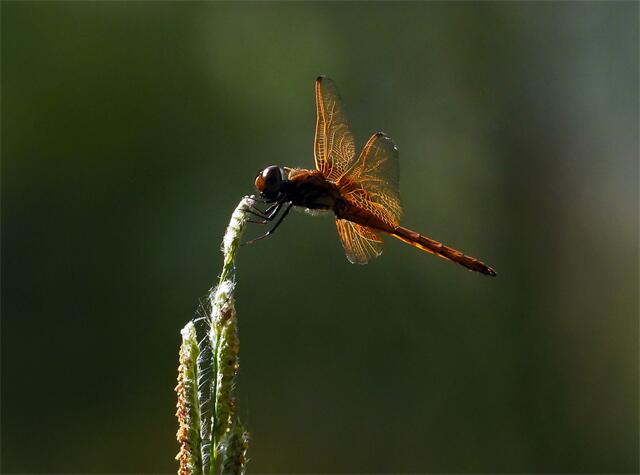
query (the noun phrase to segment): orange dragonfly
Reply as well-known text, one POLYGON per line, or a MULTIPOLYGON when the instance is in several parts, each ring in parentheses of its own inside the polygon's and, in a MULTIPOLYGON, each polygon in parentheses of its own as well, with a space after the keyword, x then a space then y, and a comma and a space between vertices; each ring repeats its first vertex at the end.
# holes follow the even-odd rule
POLYGON ((255 186, 261 197, 251 197, 255 200, 270 205, 264 212, 253 205, 247 211, 261 219, 255 223, 265 224, 276 220, 272 229, 262 236, 246 243, 251 243, 271 235, 278 227, 294 205, 312 211, 331 211, 335 214, 337 230, 348 259, 351 263, 364 264, 382 253, 383 244, 381 233, 392 236, 414 247, 486 275, 495 276, 496 272, 489 266, 477 259, 404 227, 399 224, 402 211, 399 193, 399 165, 398 150, 392 139, 382 132, 375 133, 365 145, 360 155, 356 158, 354 141, 336 85, 331 79, 321 76, 316 81, 315 89, 317 116, 314 146, 315 170, 310 170, 276 166, 268 166, 255 177, 255 186))

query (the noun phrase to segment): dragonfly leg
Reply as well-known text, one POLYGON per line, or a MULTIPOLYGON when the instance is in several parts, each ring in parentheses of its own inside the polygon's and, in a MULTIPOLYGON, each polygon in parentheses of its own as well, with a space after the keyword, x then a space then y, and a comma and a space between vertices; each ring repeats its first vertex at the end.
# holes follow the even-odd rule
POLYGON ((245 208, 245 211, 250 214, 259 218, 264 221, 257 221, 247 220, 250 222, 260 224, 265 224, 268 222, 273 220, 278 213, 282 203, 275 203, 263 211, 256 207, 251 204, 249 208, 245 208))
POLYGON ((255 217, 259 218, 264 221, 258 221, 246 220, 249 222, 264 223, 268 222, 267 218, 269 217, 263 213, 259 210, 255 210, 247 208, 245 211, 248 214, 255 217))
MULTIPOLYGON (((288 203, 288 205, 284 211, 274 225, 269 231, 263 235, 249 241, 243 243, 240 245, 247 245, 252 244, 273 234, 275 231, 283 221, 289 212, 293 205, 293 203, 288 203)), ((281 208, 279 205, 278 212, 281 208)))

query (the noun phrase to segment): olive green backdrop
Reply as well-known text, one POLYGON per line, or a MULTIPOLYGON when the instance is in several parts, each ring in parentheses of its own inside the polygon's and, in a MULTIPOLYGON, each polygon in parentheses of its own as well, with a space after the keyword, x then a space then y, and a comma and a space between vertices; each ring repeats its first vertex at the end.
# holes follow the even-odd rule
POLYGON ((252 435, 250 473, 398 472, 531 473, 638 472, 638 4, 634 2, 492 3, 288 3, 2 2, 2 470, 17 473, 165 473, 176 471, 174 393, 180 328, 190 318, 220 269, 219 243, 234 205, 252 190, 255 172, 269 164, 311 167, 315 117, 313 87, 317 74, 331 75, 341 90, 360 147, 372 132, 384 129, 400 147, 404 224, 486 260, 498 270, 497 279, 483 277, 390 240, 382 257, 362 268, 346 262, 331 219, 293 213, 274 237, 239 252, 237 293, 242 347, 238 410, 252 435))

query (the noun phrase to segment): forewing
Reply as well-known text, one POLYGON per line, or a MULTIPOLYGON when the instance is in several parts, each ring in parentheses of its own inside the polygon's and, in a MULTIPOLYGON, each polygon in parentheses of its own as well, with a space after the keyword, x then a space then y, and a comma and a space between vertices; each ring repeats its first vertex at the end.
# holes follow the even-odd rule
POLYGON ((361 264, 365 264, 371 259, 379 256, 382 252, 383 242, 378 233, 371 229, 349 221, 340 219, 336 219, 337 230, 346 253, 347 259, 352 263, 361 264))
POLYGON ((352 165, 355 159, 355 151, 354 138, 348 123, 343 105, 334 82, 330 78, 320 77, 315 82, 317 118, 314 151, 316 168, 323 173, 326 178, 336 182, 352 165))
POLYGON ((355 205, 368 211, 390 225, 398 225, 401 217, 402 211, 399 192, 399 159, 397 147, 391 138, 381 132, 373 135, 364 147, 357 162, 349 172, 341 177, 337 183, 345 198, 355 205))

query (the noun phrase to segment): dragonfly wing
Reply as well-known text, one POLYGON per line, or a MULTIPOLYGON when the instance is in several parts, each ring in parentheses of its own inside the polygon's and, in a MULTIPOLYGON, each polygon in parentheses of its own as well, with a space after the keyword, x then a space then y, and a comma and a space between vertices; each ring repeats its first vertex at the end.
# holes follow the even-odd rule
POLYGON ((336 219, 336 226, 343 246, 345 250, 347 259, 352 263, 365 264, 371 259, 379 256, 382 252, 383 242, 379 234, 370 228, 346 220, 336 219))
POLYGON ((355 160, 355 148, 353 134, 350 129, 342 102, 335 84, 331 79, 322 76, 317 79, 315 88, 317 116, 314 150, 316 169, 322 172, 325 177, 332 181, 337 181, 353 164, 355 160))
POLYGON ((370 212, 390 225, 398 225, 402 214, 402 210, 399 192, 399 157, 398 150, 392 139, 382 132, 373 135, 365 145, 355 165, 337 181, 338 188, 342 191, 344 197, 353 204, 370 212))

